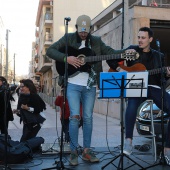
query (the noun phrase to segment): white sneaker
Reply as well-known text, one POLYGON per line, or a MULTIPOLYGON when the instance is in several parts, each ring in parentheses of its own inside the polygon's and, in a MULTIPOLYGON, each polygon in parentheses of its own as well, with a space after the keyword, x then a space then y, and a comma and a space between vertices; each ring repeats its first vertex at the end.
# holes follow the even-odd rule
POLYGON ((130 155, 132 152, 133 147, 131 143, 129 143, 131 142, 126 140, 124 144, 123 153, 127 155, 130 155))

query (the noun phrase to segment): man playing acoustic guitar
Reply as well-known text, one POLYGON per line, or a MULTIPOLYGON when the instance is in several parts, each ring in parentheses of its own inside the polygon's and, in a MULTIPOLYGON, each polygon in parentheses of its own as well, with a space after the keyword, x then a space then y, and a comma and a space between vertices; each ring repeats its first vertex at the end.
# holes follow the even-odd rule
MULTIPOLYGON (((146 27, 143 27, 139 29, 138 36, 138 45, 132 45, 128 48, 136 50, 139 54, 139 58, 137 60, 131 61, 127 61, 127 67, 125 66, 119 66, 116 60, 111 60, 107 61, 107 62, 110 67, 110 71, 116 70, 120 72, 121 71, 135 71, 148 70, 149 74, 148 81, 148 99, 152 99, 155 104, 160 108, 162 109, 162 95, 161 70, 163 70, 163 77, 166 76, 170 76, 170 68, 165 68, 161 69, 161 63, 163 67, 164 65, 164 55, 161 53, 151 48, 150 47, 150 43, 152 42, 153 38, 153 32, 150 28, 146 27)), ((132 152, 132 144, 134 125, 136 120, 137 110, 141 103, 145 101, 146 99, 147 98, 138 97, 139 98, 135 97, 131 98, 128 98, 128 104, 126 109, 125 118, 125 132, 126 138, 124 146, 123 153, 130 155, 132 152)), ((166 135, 165 148, 164 146, 165 159, 168 165, 170 165, 170 121, 168 124, 168 129, 166 130, 167 134, 166 135)), ((170 95, 168 92, 164 91, 164 104, 163 111, 164 111, 170 115, 170 95)))
POLYGON ((68 64, 68 75, 67 92, 66 94, 69 105, 70 111, 69 125, 70 145, 71 152, 70 157, 70 165, 78 165, 78 154, 77 150, 78 144, 78 133, 80 118, 80 103, 82 103, 83 111, 83 144, 84 150, 82 155, 82 159, 86 161, 95 162, 99 162, 99 160, 90 148, 91 146, 91 141, 93 122, 93 112, 94 104, 96 96, 96 88, 99 81, 100 72, 102 72, 102 63, 103 57, 97 57, 100 55, 113 55, 113 57, 105 58, 105 60, 112 59, 118 55, 125 52, 125 50, 115 50, 108 46, 102 41, 100 37, 94 36, 90 34, 90 30, 92 26, 90 17, 86 15, 82 15, 77 18, 76 25, 76 32, 66 34, 60 39, 48 48, 46 55, 55 60, 56 60, 56 69, 60 75, 65 74, 62 70, 65 65, 66 60, 68 64), (85 64, 84 59, 80 60, 77 56, 80 50, 81 56, 86 55, 89 63, 91 58, 91 64, 85 64), (66 57, 65 51, 65 47, 68 41, 68 57, 66 57))

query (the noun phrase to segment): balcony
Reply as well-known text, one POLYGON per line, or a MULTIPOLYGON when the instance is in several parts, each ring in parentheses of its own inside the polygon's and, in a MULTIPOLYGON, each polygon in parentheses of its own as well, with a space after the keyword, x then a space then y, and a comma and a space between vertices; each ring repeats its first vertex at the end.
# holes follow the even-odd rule
MULTIPOLYGON (((122 1, 115 0, 108 8, 104 10, 92 20, 92 26, 93 24, 92 31, 92 32, 95 31, 100 28, 104 25, 105 25, 112 20, 122 13, 122 8, 123 6, 122 1)), ((156 0, 157 5, 158 5, 157 7, 153 6, 151 6, 151 0, 146 1, 138 0, 129 0, 129 8, 133 8, 133 6, 140 6, 151 7, 151 11, 153 7, 154 8, 158 8, 156 7, 165 8, 170 8, 170 0, 156 0)))
POLYGON ((38 72, 38 68, 36 68, 38 67, 34 68, 34 72, 37 73, 38 72))
POLYGON ((51 45, 53 41, 53 34, 51 34, 47 32, 46 33, 44 37, 44 45, 51 45))
POLYGON ((39 72, 44 73, 51 69, 52 63, 52 58, 51 60, 48 56, 44 55, 43 56, 43 63, 44 63, 40 70, 39 71, 39 72))
POLYGON ((46 13, 44 17, 44 23, 46 26, 54 24, 53 23, 53 13, 46 13))
POLYGON ((52 63, 52 59, 47 56, 48 55, 43 55, 44 61, 44 63, 52 63))
POLYGON ((37 64, 38 62, 38 55, 36 54, 34 59, 37 64))

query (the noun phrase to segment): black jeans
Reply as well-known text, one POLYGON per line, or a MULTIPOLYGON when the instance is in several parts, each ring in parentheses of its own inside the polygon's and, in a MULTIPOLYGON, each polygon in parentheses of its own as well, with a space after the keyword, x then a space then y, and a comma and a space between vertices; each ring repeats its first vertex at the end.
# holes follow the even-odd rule
POLYGON ((36 137, 37 134, 41 128, 40 124, 38 122, 37 124, 33 123, 27 123, 29 124, 24 124, 23 127, 23 132, 22 136, 20 140, 20 142, 23 142, 29 139, 36 137))
MULTIPOLYGON (((4 119, 3 117, 0 121, 0 128, 1 134, 5 134, 5 124, 4 119)), ((6 128, 8 133, 8 125, 9 121, 6 121, 6 125, 7 127, 6 128)))

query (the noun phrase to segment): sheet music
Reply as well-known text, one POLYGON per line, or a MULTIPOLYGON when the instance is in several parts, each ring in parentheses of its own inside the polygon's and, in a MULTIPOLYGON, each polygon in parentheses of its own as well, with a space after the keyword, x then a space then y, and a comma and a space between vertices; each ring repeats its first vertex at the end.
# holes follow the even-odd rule
POLYGON ((146 71, 144 72, 112 72, 100 73, 100 92, 99 96, 102 98, 119 98, 121 93, 120 94, 121 90, 122 76, 124 77, 124 93, 123 91, 124 96, 122 97, 147 97, 148 76, 148 72, 146 71))

